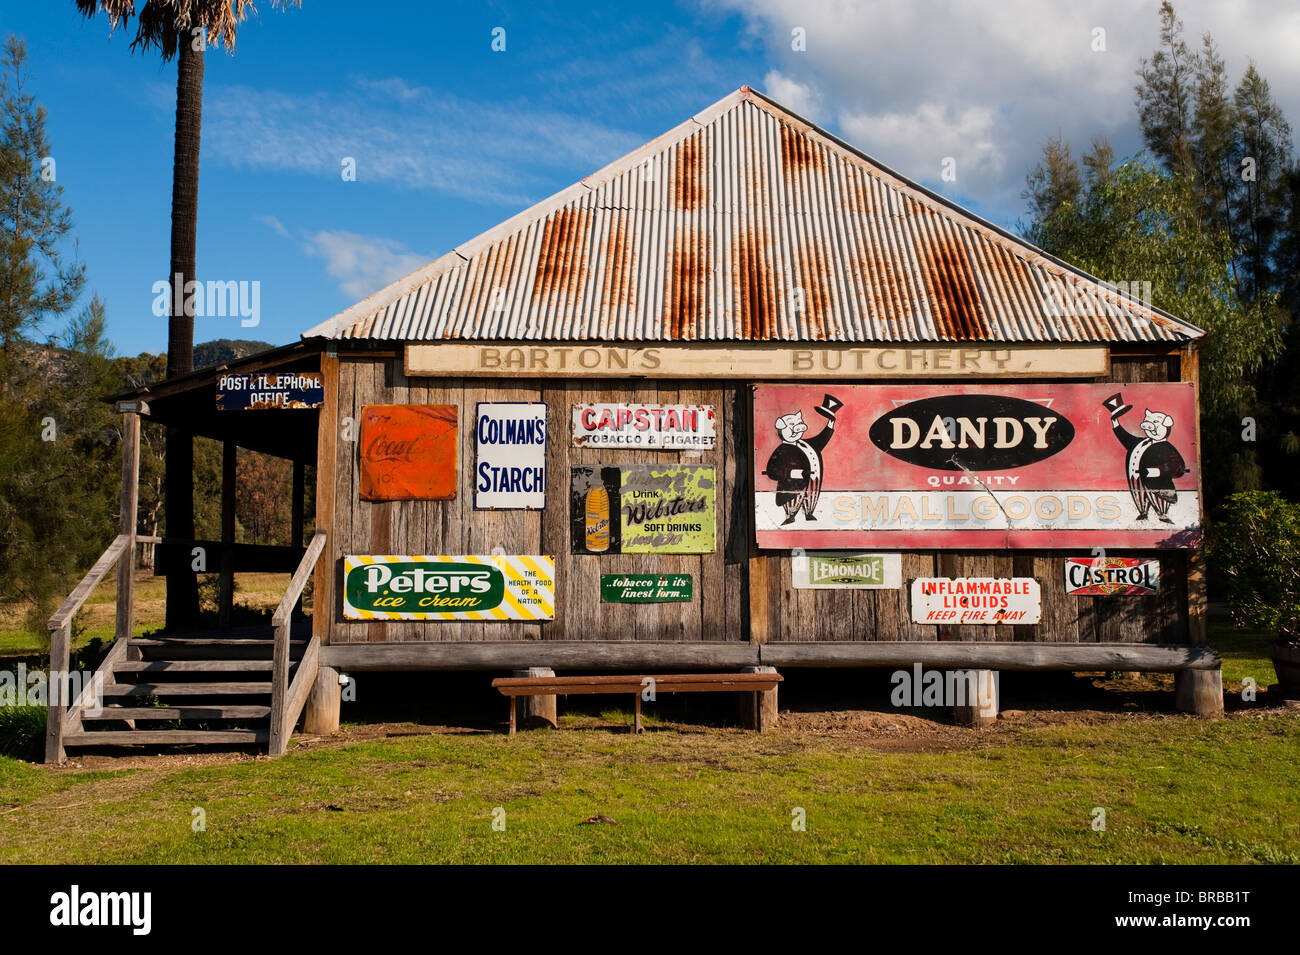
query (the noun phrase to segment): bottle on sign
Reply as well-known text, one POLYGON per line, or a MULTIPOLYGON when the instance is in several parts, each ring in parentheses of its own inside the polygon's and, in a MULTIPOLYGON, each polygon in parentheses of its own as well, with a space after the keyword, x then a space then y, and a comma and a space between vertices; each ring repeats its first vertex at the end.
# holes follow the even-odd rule
POLYGON ((588 490, 585 500, 585 540, 587 552, 595 553, 604 553, 610 548, 610 501, 607 489, 601 485, 588 490))

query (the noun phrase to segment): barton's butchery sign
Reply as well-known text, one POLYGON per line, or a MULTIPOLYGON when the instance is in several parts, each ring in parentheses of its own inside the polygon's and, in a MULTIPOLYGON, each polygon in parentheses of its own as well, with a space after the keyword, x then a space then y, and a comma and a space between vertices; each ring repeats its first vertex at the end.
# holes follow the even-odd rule
POLYGON ((762 548, 1112 547, 1117 548, 1190 548, 1201 542, 1195 395, 1190 383, 882 385, 758 386, 754 390, 756 536, 762 548))
POLYGON ((574 404, 573 409, 573 441, 576 446, 613 449, 651 449, 680 450, 713 448, 715 439, 715 412, 712 406, 637 404, 574 404))
POLYGON ((1064 573, 1066 593, 1077 596, 1111 596, 1152 595, 1158 593, 1160 577, 1160 560, 1154 559, 1108 557, 1072 558, 1065 561, 1064 573))
POLYGON ((1039 583, 1033 578, 918 578, 913 580, 911 589, 912 621, 919 624, 982 625, 1010 624, 1038 624, 1041 616, 1041 592, 1039 583))
POLYGON ((476 461, 474 508, 479 509, 543 509, 545 505, 546 465, 546 433, 547 405, 539 402, 481 402, 476 404, 475 425, 476 461))

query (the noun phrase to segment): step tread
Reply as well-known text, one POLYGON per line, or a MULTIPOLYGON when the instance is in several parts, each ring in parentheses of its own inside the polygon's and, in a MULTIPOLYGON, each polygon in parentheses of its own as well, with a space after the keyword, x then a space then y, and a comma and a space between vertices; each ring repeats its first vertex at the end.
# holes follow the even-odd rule
MULTIPOLYGON (((129 640, 130 645, 144 647, 157 647, 180 646, 188 647, 201 646, 265 646, 274 644, 274 638, 221 638, 199 637, 134 637, 129 640)), ((290 639, 290 646, 304 645, 309 641, 302 639, 290 639)))
POLYGON ((140 744, 157 745, 211 743, 248 743, 265 742, 270 738, 268 730, 126 730, 122 731, 97 731, 66 734, 63 739, 64 746, 95 745, 121 745, 140 744))
POLYGON ((181 672, 225 672, 268 671, 273 669, 273 661, 269 660, 144 660, 140 661, 122 661, 113 664, 112 669, 116 672, 152 673, 181 672))
POLYGON ((185 704, 161 707, 104 707, 98 715, 81 714, 83 721, 138 720, 213 719, 255 719, 269 716, 271 707, 264 705, 224 705, 185 704))
POLYGON ((270 682, 187 683, 149 682, 145 683, 118 683, 104 684, 103 695, 107 697, 135 696, 152 694, 157 696, 178 695, 254 695, 271 693, 272 686, 270 682))

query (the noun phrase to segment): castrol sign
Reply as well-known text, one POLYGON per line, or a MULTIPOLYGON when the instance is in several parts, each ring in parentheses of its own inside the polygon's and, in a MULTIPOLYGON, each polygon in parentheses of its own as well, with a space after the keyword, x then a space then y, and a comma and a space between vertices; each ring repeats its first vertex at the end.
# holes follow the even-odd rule
POLYGON ((753 390, 755 532, 759 548, 820 550, 937 548, 1191 548, 1200 544, 1199 447, 1194 387, 1190 383, 1012 384, 985 382, 956 385, 846 385, 831 382, 815 385, 760 385, 753 390))
POLYGON ((1019 624, 1038 624, 1041 616, 1041 592, 1039 582, 1032 578, 918 578, 913 580, 911 591, 912 621, 919 624, 976 625, 1019 624))

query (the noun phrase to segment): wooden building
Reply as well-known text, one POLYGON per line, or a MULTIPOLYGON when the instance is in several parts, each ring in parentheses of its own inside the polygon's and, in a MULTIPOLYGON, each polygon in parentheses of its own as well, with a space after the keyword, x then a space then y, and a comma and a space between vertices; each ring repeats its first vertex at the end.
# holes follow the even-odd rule
MULTIPOLYGON (((303 481, 315 475, 315 536, 274 554, 222 542, 163 542, 176 573, 196 545, 214 552, 224 573, 275 566, 299 570, 278 616, 264 730, 252 730, 279 752, 304 705, 316 730, 337 721, 340 672, 398 669, 678 671, 807 666, 1176 671, 1179 707, 1206 714, 1222 707, 1217 656, 1205 646, 1196 383, 1199 330, 1151 306, 1138 284, 1103 283, 963 210, 745 87, 641 148, 269 353, 118 397, 133 430, 140 416, 296 461, 295 514, 302 515, 303 481), (314 576, 310 629, 294 636, 290 612, 309 573, 314 576)), ((116 686, 172 649, 163 641, 123 650, 106 664, 116 686)), ((74 709, 52 720, 50 758, 96 741, 74 709)), ((99 575, 139 540, 129 515, 99 575)), ((124 466, 124 515, 134 512, 130 442, 124 466)), ((132 727, 103 742, 167 742, 132 727)), ((76 594, 52 623, 58 649, 76 594)), ((119 623, 130 627, 127 583, 119 623)))

